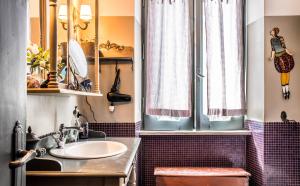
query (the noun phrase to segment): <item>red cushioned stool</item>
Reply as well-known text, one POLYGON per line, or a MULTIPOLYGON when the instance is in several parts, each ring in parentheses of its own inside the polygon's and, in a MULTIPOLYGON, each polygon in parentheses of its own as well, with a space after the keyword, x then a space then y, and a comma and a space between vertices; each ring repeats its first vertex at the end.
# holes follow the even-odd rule
POLYGON ((154 173, 156 177, 156 186, 249 186, 249 180, 250 174, 244 170, 240 168, 207 168, 185 167, 156 167, 154 173))

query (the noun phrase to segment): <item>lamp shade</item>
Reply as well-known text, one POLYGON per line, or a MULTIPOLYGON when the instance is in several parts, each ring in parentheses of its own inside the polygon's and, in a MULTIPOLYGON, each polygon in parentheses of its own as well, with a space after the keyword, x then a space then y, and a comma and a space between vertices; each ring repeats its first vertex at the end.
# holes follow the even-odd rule
POLYGON ((58 18, 63 21, 67 21, 68 17, 67 16, 67 5, 60 5, 59 9, 58 18))
POLYGON ((92 13, 90 5, 81 5, 80 8, 80 19, 82 19, 84 21, 89 22, 92 18, 92 13))

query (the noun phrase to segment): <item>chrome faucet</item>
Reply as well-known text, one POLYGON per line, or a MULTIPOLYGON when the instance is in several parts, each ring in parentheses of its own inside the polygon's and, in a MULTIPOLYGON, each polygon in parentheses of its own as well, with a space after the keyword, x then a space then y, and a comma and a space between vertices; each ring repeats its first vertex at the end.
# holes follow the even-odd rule
POLYGON ((66 142, 64 143, 68 143, 77 142, 79 139, 79 135, 81 128, 76 126, 72 127, 65 127, 64 124, 61 124, 59 129, 60 135, 60 139, 62 139, 66 142))
MULTIPOLYGON (((72 125, 76 127, 78 130, 79 128, 80 133, 79 138, 82 139, 88 139, 89 129, 88 125, 89 125, 87 121, 89 120, 81 113, 80 112, 78 108, 78 106, 75 106, 74 110, 73 111, 73 121, 72 125), (80 118, 82 118, 86 121, 84 123, 80 118)), ((72 127, 68 129, 73 129, 73 127, 72 127)))
POLYGON ((54 140, 58 148, 63 148, 65 143, 65 141, 63 137, 62 136, 61 132, 52 132, 47 134, 46 134, 39 137, 40 139, 44 139, 50 137, 52 137, 54 140))
POLYGON ((46 140, 43 144, 44 147, 45 145, 47 149, 52 148, 64 148, 64 145, 67 143, 77 142, 79 138, 79 134, 80 128, 78 127, 64 127, 64 124, 61 124, 59 130, 59 132, 53 132, 43 135, 39 137, 41 140, 46 139, 46 140), (54 139, 52 140, 47 140, 51 138, 54 139), (54 142, 52 141, 54 140, 54 142))

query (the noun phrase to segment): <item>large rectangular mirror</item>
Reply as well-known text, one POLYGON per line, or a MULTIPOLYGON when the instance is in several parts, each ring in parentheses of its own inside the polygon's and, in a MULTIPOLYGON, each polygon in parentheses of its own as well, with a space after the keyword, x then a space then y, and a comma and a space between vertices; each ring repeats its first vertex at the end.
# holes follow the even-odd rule
POLYGON ((100 93, 99 89, 98 38, 98 0, 30 0, 29 2, 28 31, 29 29, 28 40, 29 46, 27 63, 30 68, 31 75, 36 75, 35 70, 40 68, 43 63, 45 67, 42 71, 42 76, 38 80, 40 84, 38 85, 29 86, 28 88, 48 88, 69 89, 77 91, 83 91, 100 93), (89 86, 85 86, 84 82, 91 82, 89 86), (47 79, 49 84, 42 85, 47 79), (49 56, 42 56, 47 53, 49 56), (44 59, 44 63, 39 61, 44 59), (88 68, 88 63, 92 64, 88 68))

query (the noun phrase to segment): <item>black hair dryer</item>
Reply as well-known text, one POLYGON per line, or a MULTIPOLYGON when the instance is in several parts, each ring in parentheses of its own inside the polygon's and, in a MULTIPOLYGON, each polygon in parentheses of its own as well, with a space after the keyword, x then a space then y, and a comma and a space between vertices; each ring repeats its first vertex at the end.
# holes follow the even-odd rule
POLYGON ((115 103, 126 103, 131 101, 131 96, 126 94, 123 94, 119 92, 121 80, 120 79, 120 69, 117 69, 115 80, 110 92, 108 93, 107 94, 107 98, 111 103, 109 109, 112 113, 114 111, 114 107, 115 103))

